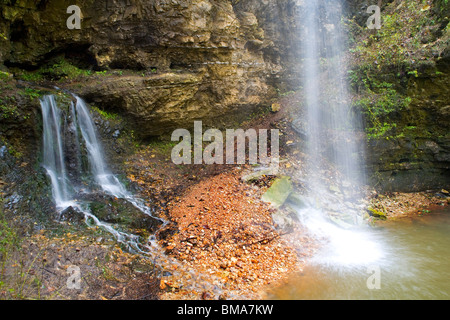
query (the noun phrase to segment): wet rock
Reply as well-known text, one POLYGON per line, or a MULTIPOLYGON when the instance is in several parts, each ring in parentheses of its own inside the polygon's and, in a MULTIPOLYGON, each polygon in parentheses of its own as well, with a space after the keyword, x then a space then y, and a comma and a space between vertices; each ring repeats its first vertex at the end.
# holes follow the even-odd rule
POLYGON ((369 214, 370 215, 377 218, 385 220, 387 217, 387 215, 385 213, 375 209, 371 207, 370 206, 367 210, 369 214))
POLYGON ((252 172, 241 177, 241 180, 245 182, 251 182, 256 181, 260 179, 264 176, 268 176, 273 175, 273 171, 275 171, 271 168, 257 168, 252 172))
POLYGON ((5 199, 6 201, 6 207, 9 209, 15 209, 19 203, 22 199, 23 197, 15 192, 13 194, 5 199))
POLYGON ((295 222, 290 213, 285 210, 278 210, 273 213, 272 214, 272 218, 276 226, 281 229, 287 229, 291 227, 295 226, 295 222))
MULTIPOLYGON (((370 140, 368 145, 367 160, 371 184, 376 185, 378 191, 383 192, 391 191, 412 192, 443 188, 449 185, 450 177, 448 173, 450 169, 450 140, 448 136, 449 118, 445 113, 447 109, 450 96, 448 88, 448 76, 439 77, 434 74, 415 77, 408 82, 406 89, 412 101, 409 107, 394 114, 389 114, 389 123, 395 123, 395 129, 379 138, 370 140), (430 99, 430 93, 435 93, 436 99, 430 99)), ((448 57, 438 68, 440 72, 448 73, 450 64, 446 63, 448 57)), ((382 123, 385 119, 380 119, 382 123)))
POLYGON ((333 216, 329 216, 329 219, 335 224, 341 228, 345 229, 349 229, 353 228, 353 225, 346 222, 342 220, 337 217, 333 216))
POLYGON ((89 205, 90 211, 98 218, 103 221, 108 223, 117 224, 134 229, 144 229, 150 232, 155 232, 162 222, 159 220, 143 212, 125 199, 119 199, 108 196, 97 196, 95 200, 90 200, 89 205))
POLYGON ((294 192, 292 192, 287 199, 287 204, 288 202, 289 206, 295 209, 299 209, 304 208, 308 205, 308 201, 305 197, 294 192))
POLYGON ((282 206, 288 198, 291 193, 293 189, 291 179, 290 177, 284 176, 286 177, 277 178, 273 183, 271 187, 263 194, 262 199, 265 203, 266 202, 270 203, 273 207, 278 208, 282 206))
POLYGON ((337 194, 340 194, 341 192, 341 190, 339 189, 340 188, 334 185, 330 185, 329 188, 329 190, 337 194))
POLYGON ((85 219, 85 217, 83 213, 78 210, 75 209, 71 206, 70 206, 64 210, 60 213, 60 220, 65 221, 67 221, 73 223, 82 223, 85 219))
POLYGON ((299 137, 305 140, 308 140, 308 128, 305 120, 300 118, 295 120, 291 123, 291 126, 295 132, 299 135, 299 137))
POLYGON ((439 198, 445 199, 450 197, 450 194, 441 192, 439 192, 434 195, 439 198))

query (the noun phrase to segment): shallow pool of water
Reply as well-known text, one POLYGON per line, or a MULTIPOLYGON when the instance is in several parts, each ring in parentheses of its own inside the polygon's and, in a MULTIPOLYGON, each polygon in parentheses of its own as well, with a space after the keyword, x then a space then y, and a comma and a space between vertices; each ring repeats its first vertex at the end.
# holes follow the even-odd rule
MULTIPOLYGON (((415 299, 421 300, 430 299, 436 300, 445 299, 450 299, 450 209, 446 208, 429 215, 412 218, 385 224, 381 227, 368 230, 363 242, 355 245, 363 259, 357 260, 335 259, 342 256, 333 245, 326 247, 302 272, 291 279, 289 283, 274 290, 269 294, 269 299, 311 299, 320 300, 337 299, 364 299, 391 300, 400 299, 404 300, 415 299), (360 250, 361 245, 367 246, 367 250, 360 250), (365 259, 366 255, 374 259, 365 259)), ((358 242, 360 238, 352 236, 344 241, 358 242)))

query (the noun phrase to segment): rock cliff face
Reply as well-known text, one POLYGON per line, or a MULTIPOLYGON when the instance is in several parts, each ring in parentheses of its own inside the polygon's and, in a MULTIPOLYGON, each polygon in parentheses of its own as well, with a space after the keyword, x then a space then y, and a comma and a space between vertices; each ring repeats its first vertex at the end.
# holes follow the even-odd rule
POLYGON ((389 135, 383 138, 370 140, 368 151, 368 165, 372 173, 372 184, 376 185, 382 191, 403 191, 408 192, 439 188, 447 188, 450 184, 450 94, 449 90, 450 56, 439 61, 436 66, 422 72, 420 76, 410 78, 405 85, 405 93, 411 100, 409 107, 402 111, 391 115, 389 119, 383 119, 395 124, 389 135))
MULTIPOLYGON (((368 168, 371 173, 372 184, 382 191, 419 191, 438 188, 447 188, 450 184, 450 115, 449 111, 450 59, 450 27, 448 23, 449 6, 446 1, 437 0, 424 4, 417 2, 386 2, 381 13, 385 21, 378 33, 363 32, 357 40, 368 43, 356 47, 355 51, 362 50, 362 59, 354 58, 353 70, 364 70, 357 86, 361 86, 371 93, 363 110, 366 115, 366 130, 369 134, 368 157, 368 168), (398 45, 394 51, 388 51, 398 45)), ((356 93, 363 92, 356 88, 356 93)))
MULTIPOLYGON (((301 25, 298 16, 305 1, 290 0, 76 0, 82 12, 81 29, 69 30, 65 23, 71 14, 66 10, 74 1, 42 0, 3 0, 0 4, 0 69, 5 67, 34 70, 61 57, 81 69, 116 70, 116 75, 86 79, 84 83, 68 83, 64 86, 105 110, 114 110, 126 117, 134 126, 136 134, 144 138, 170 133, 177 128, 191 128, 195 120, 203 120, 205 125, 220 126, 221 121, 229 125, 244 118, 258 108, 271 106, 279 93, 298 89, 303 66, 297 55, 303 42, 299 37, 301 25)), ((415 190, 448 184, 450 142, 448 136, 449 117, 448 108, 448 60, 443 59, 439 67, 440 76, 421 76, 407 84, 405 95, 412 99, 411 107, 389 119, 403 128, 386 139, 370 141, 368 164, 374 174, 374 183, 384 182, 381 189, 398 190, 415 190)), ((361 26, 367 18, 366 9, 371 0, 348 0, 347 5, 361 26)), ((436 0, 436 7, 443 7, 445 0, 436 0)), ((448 11, 440 11, 444 17, 448 11)), ((392 1, 383 1, 384 6, 392 1)))
POLYGON ((151 136, 169 132, 175 128, 192 126, 193 120, 216 121, 225 116, 241 116, 250 113, 256 108, 270 104, 286 68, 289 45, 289 18, 293 13, 294 1, 245 1, 242 5, 239 1, 179 0, 175 1, 161 0, 105 0, 101 1, 83 0, 76 2, 82 12, 81 30, 69 30, 65 24, 70 15, 66 11, 71 1, 42 0, 38 1, 8 1, 1 8, 2 21, 0 26, 3 37, 0 59, 7 66, 16 66, 29 69, 36 68, 55 57, 63 56, 79 67, 94 66, 96 70, 115 69, 135 70, 137 75, 112 79, 106 78, 100 83, 90 83, 77 92, 89 100, 108 109, 119 109, 137 123, 142 136, 151 136))
POLYGON ((225 119, 228 123, 241 120, 260 107, 270 106, 277 93, 298 89, 302 66, 297 54, 302 44, 300 36, 301 21, 297 18, 304 5, 303 1, 289 0, 248 0, 244 1, 228 0, 148 0, 81 0, 76 2, 82 12, 81 29, 69 30, 65 22, 71 15, 66 9, 74 3, 70 1, 44 0, 5 0, 0 8, 2 19, 0 23, 0 62, 7 66, 34 69, 58 57, 62 57, 78 67, 98 70, 123 69, 136 71, 135 76, 119 77, 105 77, 100 81, 91 81, 82 86, 67 86, 82 96, 89 102, 93 102, 107 110, 115 109, 128 116, 136 125, 138 133, 145 137, 169 133, 176 128, 189 128, 195 119, 217 126, 225 119))

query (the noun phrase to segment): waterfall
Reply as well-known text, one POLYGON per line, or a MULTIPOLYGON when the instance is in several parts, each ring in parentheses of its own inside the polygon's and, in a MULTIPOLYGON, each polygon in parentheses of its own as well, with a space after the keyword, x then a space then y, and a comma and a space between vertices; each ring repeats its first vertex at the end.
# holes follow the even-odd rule
POLYGON ((57 107, 54 96, 48 95, 50 96, 44 96, 41 101, 41 105, 43 116, 43 128, 44 132, 43 137, 43 166, 51 180, 52 188, 53 198, 58 209, 66 209, 66 203, 70 200, 69 188, 70 182, 67 176, 64 157, 62 133, 61 131, 62 123, 62 111, 57 107))
MULTIPOLYGON (((87 152, 90 174, 98 185, 107 193, 118 198, 126 198, 131 196, 115 175, 110 172, 103 155, 102 147, 96 133, 95 126, 85 102, 79 97, 75 96, 76 100, 76 105, 71 104, 70 111, 70 124, 68 125, 63 110, 59 109, 53 95, 49 95, 42 98, 41 102, 41 106, 43 117, 43 127, 44 133, 43 146, 44 154, 43 165, 52 181, 53 195, 57 207, 64 209, 64 203, 68 204, 74 195, 69 193, 69 189, 73 189, 73 182, 67 177, 66 160, 66 153, 64 149, 69 147, 64 145, 66 139, 63 135, 62 128, 65 126, 69 126, 72 133, 75 137, 75 141, 71 141, 77 148, 78 153, 81 143, 85 146, 87 152), (78 132, 81 132, 82 141, 81 142, 78 132)), ((76 158, 81 157, 78 154, 76 158)))
POLYGON ((43 166, 51 181, 53 198, 58 212, 62 214, 69 208, 84 214, 86 224, 96 226, 108 232, 131 252, 137 253, 151 260, 154 266, 175 266, 170 271, 171 275, 181 278, 188 275, 191 280, 183 285, 186 290, 205 290, 206 283, 211 283, 211 290, 216 289, 216 283, 220 282, 214 278, 210 280, 207 275, 197 274, 192 270, 185 270, 182 263, 166 255, 165 249, 160 246, 156 239, 155 235, 151 235, 143 242, 140 236, 119 230, 120 227, 102 221, 92 212, 86 199, 86 194, 96 194, 100 192, 107 196, 106 201, 112 198, 122 199, 132 205, 144 214, 151 217, 161 229, 169 223, 165 220, 154 216, 151 208, 146 205, 144 201, 130 193, 108 167, 93 119, 86 104, 81 98, 74 95, 76 103, 71 103, 67 112, 63 107, 58 105, 53 95, 43 96, 40 101, 43 119, 43 166), (86 190, 86 182, 91 182, 89 188, 97 190, 86 190), (82 157, 88 158, 83 162, 82 157))
POLYGON ((347 67, 344 62, 344 55, 346 51, 346 41, 341 21, 343 15, 342 6, 336 1, 319 0, 305 2, 303 37, 304 41, 302 54, 304 69, 304 78, 303 83, 306 105, 308 145, 308 153, 310 157, 308 164, 308 172, 312 179, 309 187, 316 192, 324 187, 323 183, 324 177, 320 175, 323 170, 323 159, 328 159, 340 172, 341 180, 356 187, 362 186, 364 180, 362 166, 362 151, 357 141, 358 115, 352 111, 347 85, 347 67))
MULTIPOLYGON (((116 230, 112 225, 101 221, 92 213, 82 197, 79 197, 81 187, 79 181, 81 176, 88 176, 88 180, 93 180, 94 184, 93 188, 98 187, 106 194, 113 197, 126 200, 142 212, 163 224, 168 223, 161 218, 153 216, 152 210, 140 199, 131 194, 119 180, 110 170, 104 157, 101 143, 98 138, 94 123, 86 103, 79 97, 74 95, 76 104, 72 102, 68 112, 59 107, 53 95, 46 95, 40 101, 43 120, 43 166, 51 181, 53 199, 59 214, 70 207, 84 214, 86 222, 91 222, 109 232, 119 241, 136 250, 141 251, 143 246, 138 242, 140 237, 116 230), (83 169, 81 148, 84 148, 87 155, 88 168, 83 169)), ((154 240, 153 235, 149 240, 154 240)))
POLYGON ((102 148, 96 134, 96 130, 88 109, 85 103, 81 98, 76 96, 76 104, 77 120, 87 151, 92 175, 99 186, 106 192, 118 198, 126 198, 130 195, 114 174, 110 172, 104 159, 102 148))
POLYGON ((373 261, 379 258, 380 252, 367 233, 361 230, 352 230, 362 221, 361 212, 364 207, 361 189, 365 181, 363 166, 364 151, 361 133, 357 133, 361 128, 359 116, 352 110, 351 99, 347 86, 347 68, 344 58, 346 51, 346 34, 341 20, 344 16, 342 1, 329 0, 303 1, 299 20, 302 24, 302 42, 301 56, 303 64, 303 83, 306 119, 304 126, 307 138, 306 155, 307 153, 306 171, 309 206, 298 210, 299 217, 312 233, 329 238, 330 243, 326 258, 328 262, 349 264, 373 261), (346 222, 339 220, 344 215, 346 222), (342 226, 351 229, 346 231, 342 226))

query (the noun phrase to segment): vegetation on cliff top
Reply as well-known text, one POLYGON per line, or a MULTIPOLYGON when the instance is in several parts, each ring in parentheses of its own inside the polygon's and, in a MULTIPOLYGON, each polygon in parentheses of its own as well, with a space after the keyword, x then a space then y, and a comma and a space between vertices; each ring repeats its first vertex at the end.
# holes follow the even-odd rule
POLYGON ((375 139, 386 137, 398 124, 392 121, 392 114, 407 109, 411 103, 411 98, 407 93, 409 79, 423 76, 436 77, 443 75, 437 68, 436 64, 446 53, 450 44, 450 28, 448 24, 448 17, 443 16, 446 1, 442 4, 438 1, 404 1, 399 3, 395 1, 386 7, 382 14, 382 27, 378 30, 369 31, 352 20, 347 21, 352 36, 350 53, 352 68, 349 72, 351 85, 356 94, 354 105, 366 115, 368 139, 375 139))

